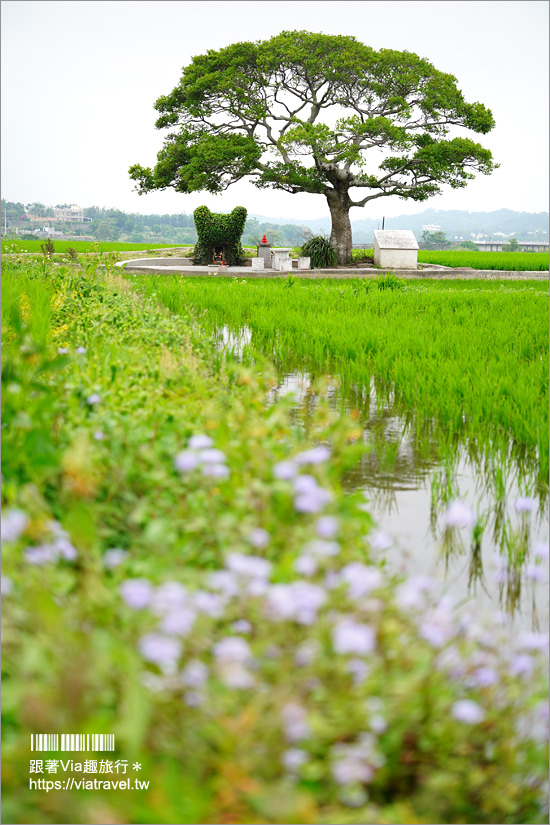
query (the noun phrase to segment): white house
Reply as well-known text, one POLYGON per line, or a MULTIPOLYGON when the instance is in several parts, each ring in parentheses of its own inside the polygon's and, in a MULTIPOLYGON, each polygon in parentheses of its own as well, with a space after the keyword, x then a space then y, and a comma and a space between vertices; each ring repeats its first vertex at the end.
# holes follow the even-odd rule
POLYGON ((377 267, 396 269, 417 269, 417 258, 419 247, 413 232, 409 230, 373 230, 374 238, 374 262, 377 267))

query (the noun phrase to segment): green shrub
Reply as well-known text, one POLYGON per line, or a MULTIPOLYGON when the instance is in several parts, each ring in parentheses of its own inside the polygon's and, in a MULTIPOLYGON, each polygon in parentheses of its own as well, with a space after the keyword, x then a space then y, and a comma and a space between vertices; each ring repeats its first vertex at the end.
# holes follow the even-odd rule
POLYGON ((301 256, 310 258, 311 267, 315 269, 320 268, 328 268, 337 266, 337 256, 336 251, 330 244, 330 239, 323 235, 317 235, 309 238, 301 248, 301 256))

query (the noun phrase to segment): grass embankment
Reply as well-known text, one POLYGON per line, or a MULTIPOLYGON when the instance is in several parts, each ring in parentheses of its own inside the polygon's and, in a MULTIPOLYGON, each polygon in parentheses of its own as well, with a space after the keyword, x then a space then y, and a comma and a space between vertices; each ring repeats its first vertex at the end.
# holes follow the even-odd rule
POLYGON ((2 278, 3 525, 3 698, 3 818, 11 822, 373 822, 544 822, 549 757, 544 742, 545 679, 537 659, 543 636, 526 633, 513 648, 498 622, 481 634, 473 618, 454 611, 433 582, 410 579, 398 585, 371 549, 372 523, 361 495, 341 496, 340 479, 361 453, 357 423, 319 405, 307 441, 282 401, 266 409, 265 395, 273 380, 266 361, 248 367, 220 356, 191 319, 176 316, 137 294, 109 268, 98 276, 95 260, 73 270, 8 260, 2 278), (30 779, 51 783, 40 790, 29 786, 29 758, 67 761, 65 752, 29 752, 30 733, 115 733, 116 752, 70 754, 74 767, 30 773, 30 779), (77 758, 129 763, 109 773, 79 772, 77 758), (148 788, 127 793, 92 785, 93 781, 148 781, 148 788), (68 792, 54 785, 72 779, 85 784, 68 792), (327 448, 308 450, 319 438, 327 448))
POLYGON ((548 490, 548 310, 547 284, 539 282, 438 281, 404 282, 399 279, 332 281, 250 279, 244 280, 175 278, 168 276, 142 277, 134 281, 137 289, 158 298, 172 311, 200 318, 201 326, 210 333, 227 325, 233 332, 246 325, 252 332, 251 349, 263 352, 288 371, 308 369, 338 376, 344 387, 369 388, 373 378, 381 402, 389 400, 420 433, 437 434, 452 453, 457 439, 467 443, 469 452, 491 463, 497 453, 509 465, 510 452, 536 481, 543 498, 548 490))

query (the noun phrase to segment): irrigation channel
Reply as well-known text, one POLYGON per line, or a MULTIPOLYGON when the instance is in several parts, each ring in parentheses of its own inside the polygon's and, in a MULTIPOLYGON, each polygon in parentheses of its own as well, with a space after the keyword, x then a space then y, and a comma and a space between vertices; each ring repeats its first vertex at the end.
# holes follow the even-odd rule
MULTIPOLYGON (((540 498, 533 510, 533 499, 525 496, 517 481, 530 470, 513 456, 501 463, 496 472, 489 473, 483 460, 458 443, 451 462, 442 459, 436 438, 417 440, 413 423, 389 403, 378 400, 374 383, 368 388, 340 389, 337 376, 331 376, 323 398, 332 408, 341 412, 355 411, 370 450, 344 481, 347 490, 364 490, 366 505, 378 523, 373 542, 375 551, 385 558, 390 569, 433 577, 442 582, 446 591, 461 602, 469 602, 475 612, 506 612, 515 632, 522 630, 549 631, 548 559, 543 557, 549 541, 548 505, 546 497, 540 498), (477 527, 447 529, 444 517, 451 500, 463 501, 478 518, 477 527)), ((285 363, 277 365, 277 386, 269 393, 268 404, 285 395, 292 399, 292 414, 296 422, 305 426, 321 398, 317 390, 319 374, 312 363, 298 369, 285 363)), ((252 338, 251 330, 245 326, 236 333, 225 326, 215 332, 219 348, 240 357, 252 338)))

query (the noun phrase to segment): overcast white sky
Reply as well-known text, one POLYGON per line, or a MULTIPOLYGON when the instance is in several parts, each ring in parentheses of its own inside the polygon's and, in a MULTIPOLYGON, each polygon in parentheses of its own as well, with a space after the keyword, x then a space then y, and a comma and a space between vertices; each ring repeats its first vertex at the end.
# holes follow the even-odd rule
POLYGON ((489 148, 502 167, 490 176, 480 175, 463 190, 446 189, 443 194, 420 204, 386 197, 351 211, 352 219, 418 213, 427 208, 490 211, 503 208, 532 212, 548 211, 549 4, 545 0, 510 2, 455 0, 419 2, 384 0, 312 0, 193 2, 106 0, 95 2, 4 0, 1 4, 1 139, 2 197, 12 201, 96 205, 143 213, 191 212, 202 203, 221 213, 243 204, 250 213, 306 220, 329 215, 324 196, 259 190, 243 181, 217 197, 204 192, 184 195, 168 190, 138 197, 127 174, 130 164, 154 165, 165 132, 156 130, 154 101, 177 86, 183 68, 196 55, 240 41, 268 39, 282 31, 293 29, 354 36, 371 47, 411 51, 429 60, 437 69, 454 75, 468 102, 480 101, 492 110, 497 127, 486 136, 461 132, 489 148))

